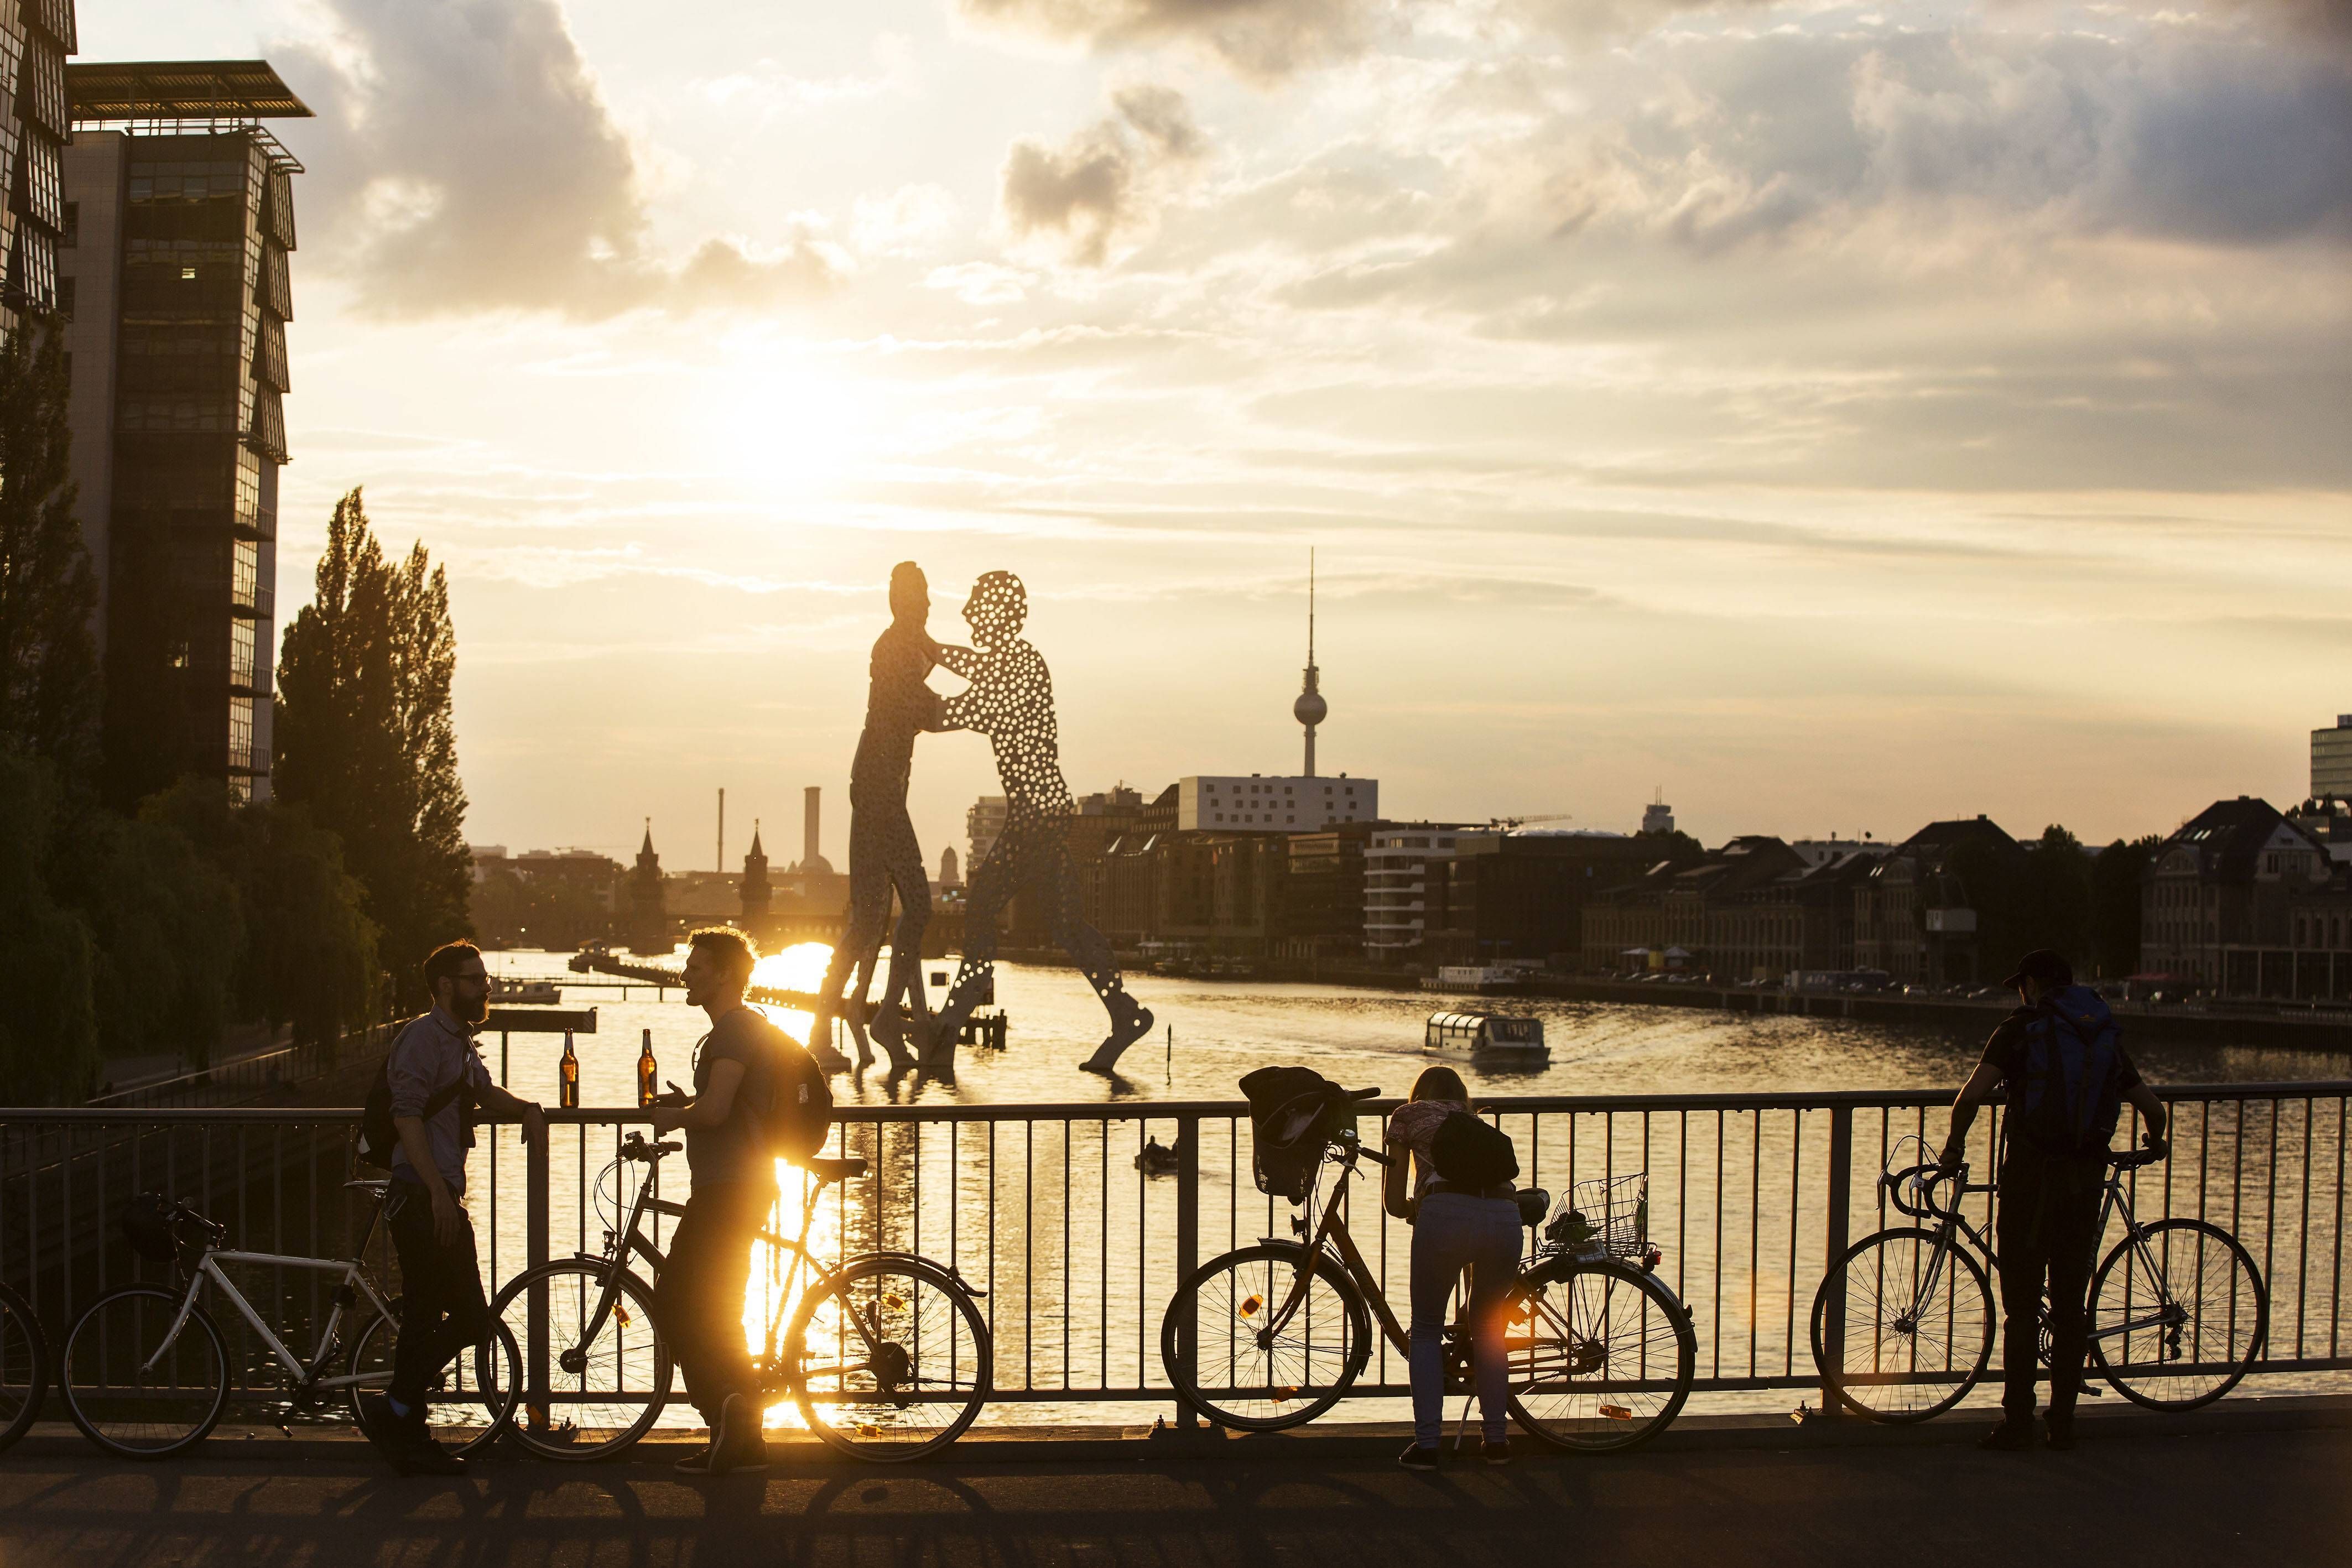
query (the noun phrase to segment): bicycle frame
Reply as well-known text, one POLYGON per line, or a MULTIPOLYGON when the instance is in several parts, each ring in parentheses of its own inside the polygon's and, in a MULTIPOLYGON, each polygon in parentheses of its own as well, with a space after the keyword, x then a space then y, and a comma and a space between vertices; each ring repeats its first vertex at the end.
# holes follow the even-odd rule
MULTIPOLYGON (((1958 1211, 1960 1203, 1969 1196, 1997 1194, 1998 1184, 1969 1185, 1963 1168, 1949 1207, 1932 1207, 1938 1219, 1936 1245, 1914 1300, 1922 1301, 1934 1297, 1958 1230, 1972 1244, 1990 1271, 1998 1272, 2001 1264, 1987 1228, 1981 1230, 1958 1211)), ((2133 1249, 2137 1264, 2149 1279, 2163 1282, 2166 1275, 2147 1250, 2124 1184, 2122 1168, 2110 1167, 2105 1171, 2098 1221, 2093 1231, 2084 1276, 2086 1281, 2095 1276, 2099 1260, 2099 1244, 2119 1211, 2124 1221, 2124 1239, 2133 1249)), ((2107 1328, 2086 1331, 2086 1340, 2094 1343, 2165 1323, 2179 1311, 2158 1303, 2148 1316, 2128 1318, 2107 1328)))
POLYGON ((184 1328, 206 1282, 216 1285, 277 1358, 289 1378, 305 1390, 333 1390, 375 1381, 376 1375, 318 1377, 318 1370, 325 1364, 345 1310, 356 1294, 362 1296, 380 1316, 391 1317, 389 1306, 357 1260, 339 1260, 208 1249, 194 1270, 173 1324, 142 1370, 151 1373, 163 1360, 184 1328), (263 1319, 221 1267, 225 1264, 287 1267, 323 1272, 342 1271, 343 1277, 311 1359, 307 1364, 294 1354, 263 1319))

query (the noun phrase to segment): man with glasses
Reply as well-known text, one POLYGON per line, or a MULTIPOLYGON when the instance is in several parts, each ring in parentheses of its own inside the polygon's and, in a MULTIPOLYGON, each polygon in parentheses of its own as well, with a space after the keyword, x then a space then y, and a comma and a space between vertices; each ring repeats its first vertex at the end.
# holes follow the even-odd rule
POLYGON ((366 1427, 402 1474, 462 1475, 466 1463, 436 1445, 427 1432, 425 1390, 456 1354, 487 1338, 491 1320, 481 1288, 474 1232, 462 1201, 476 1120, 520 1120, 527 1140, 543 1128, 541 1107, 495 1085, 475 1047, 472 1031, 487 1019, 489 981, 480 951, 471 942, 457 941, 437 947, 422 965, 433 1007, 403 1028, 385 1062, 399 1147, 394 1155, 385 1212, 400 1265, 404 1303, 388 1394, 362 1396, 372 1404, 366 1427))

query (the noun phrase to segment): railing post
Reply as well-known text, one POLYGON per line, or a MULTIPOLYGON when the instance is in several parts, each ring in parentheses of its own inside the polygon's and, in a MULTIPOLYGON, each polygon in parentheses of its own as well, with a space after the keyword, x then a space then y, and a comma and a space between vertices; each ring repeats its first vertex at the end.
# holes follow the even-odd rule
MULTIPOLYGON (((526 1267, 534 1270, 549 1260, 551 1193, 549 1130, 543 1121, 539 1124, 534 1135, 528 1135, 526 1212, 526 1267)), ((548 1304, 545 1285, 540 1281, 529 1291, 527 1309, 525 1419, 542 1431, 550 1427, 548 1304)))
MULTIPOLYGON (((1181 1290, 1199 1261, 1200 1118, 1196 1113, 1179 1116, 1176 1148, 1178 1166, 1176 1271, 1175 1289, 1181 1299, 1180 1352, 1188 1379, 1197 1380, 1197 1322, 1192 1292, 1181 1290)), ((1179 1398, 1179 1427, 1189 1429, 1201 1424, 1190 1403, 1179 1398)))
POLYGON ((1828 1292, 1822 1321, 1822 1417, 1838 1420, 1843 1414, 1841 1392, 1845 1322, 1844 1270, 1838 1265, 1849 1244, 1853 1110, 1850 1103, 1832 1106, 1824 1265, 1824 1276, 1828 1292))

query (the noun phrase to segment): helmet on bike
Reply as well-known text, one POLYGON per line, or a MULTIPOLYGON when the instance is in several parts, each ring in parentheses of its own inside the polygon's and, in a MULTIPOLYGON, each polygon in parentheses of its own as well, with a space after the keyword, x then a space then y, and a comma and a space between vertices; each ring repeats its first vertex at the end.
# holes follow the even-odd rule
POLYGON ((150 1191, 136 1195, 127 1203, 121 1218, 121 1227, 125 1239, 136 1255, 158 1262, 171 1262, 177 1255, 173 1204, 160 1193, 150 1191))

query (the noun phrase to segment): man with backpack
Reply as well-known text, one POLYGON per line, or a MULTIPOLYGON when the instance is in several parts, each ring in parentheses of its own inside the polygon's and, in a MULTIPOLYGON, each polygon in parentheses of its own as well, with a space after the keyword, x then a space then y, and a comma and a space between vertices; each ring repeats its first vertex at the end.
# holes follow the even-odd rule
POLYGON ((1978 1066, 1957 1097, 1940 1165, 1948 1172, 1959 1166, 1976 1112, 2005 1083, 2008 1105, 1998 1178, 1997 1246, 2003 1316, 2004 1420, 1979 1441, 1985 1448, 2016 1452, 2032 1448, 2041 1298, 2046 1279, 2050 1300, 2051 1391, 2046 1420, 2048 1447, 2063 1450, 2074 1447, 2074 1412, 2086 1352, 2086 1299, 2111 1138, 2125 1102, 2134 1106, 2144 1123, 2146 1145, 2160 1157, 2167 1154, 2167 1112, 2122 1050, 2116 1020, 2096 991, 2075 984, 2066 958, 2045 948, 2026 954, 2004 985, 2017 988, 2021 1003, 1993 1030, 1978 1066))
POLYGON ((814 1149, 796 1136, 814 1112, 829 1117, 831 1097, 807 1052, 744 998, 757 957, 747 936, 728 927, 696 930, 682 977, 688 1003, 704 1009, 712 1027, 696 1049, 692 1096, 671 1099, 651 1113, 655 1131, 685 1130, 692 1187, 655 1287, 654 1310, 694 1404, 710 1432, 709 1447, 677 1463, 682 1473, 715 1476, 767 1466, 760 1383, 747 1350, 743 1317, 752 1239, 776 1203, 778 1152, 800 1157, 814 1149), (812 1102, 811 1077, 822 1107, 812 1102))
POLYGON ((401 1473, 463 1474, 466 1463, 436 1445, 428 1433, 426 1389, 457 1354, 485 1340, 490 1325, 470 1219, 463 1207, 467 1154, 478 1120, 520 1120, 527 1138, 541 1126, 541 1108, 495 1085, 476 1049, 472 1033, 488 1017, 488 978, 480 951, 471 942, 455 941, 433 950, 421 967, 433 1007, 405 1025, 388 1053, 362 1120, 359 1156, 391 1171, 383 1210, 400 1264, 403 1302, 389 1391, 362 1396, 370 1407, 363 1427, 401 1473))

